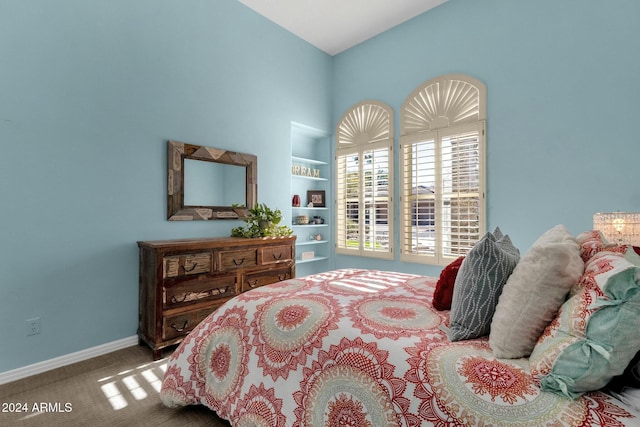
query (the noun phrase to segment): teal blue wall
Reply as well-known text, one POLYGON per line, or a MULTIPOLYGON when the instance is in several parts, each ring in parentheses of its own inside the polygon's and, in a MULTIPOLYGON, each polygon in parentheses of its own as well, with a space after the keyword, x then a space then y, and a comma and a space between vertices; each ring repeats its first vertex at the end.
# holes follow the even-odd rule
MULTIPOLYGON (((435 9, 335 57, 333 112, 334 123, 353 105, 365 99, 378 99, 391 105, 396 113, 396 137, 399 129, 399 110, 406 97, 418 86, 429 79, 448 73, 463 73, 483 81, 487 87, 487 188, 488 228, 501 227, 524 252, 542 232, 559 223, 565 224, 571 232, 576 233, 592 228, 592 213, 602 211, 640 211, 640 141, 637 124, 640 116, 640 3, 636 0, 544 0, 540 1, 468 0, 450 0, 435 9)), ((399 262, 397 252, 395 262, 336 256, 335 267, 353 266, 435 274, 439 269, 399 262)))
MULTIPOLYGON (((260 200, 288 211, 290 196, 288 189, 291 121, 331 132, 336 121, 350 106, 365 99, 380 99, 398 110, 407 95, 424 81, 446 73, 463 72, 483 81, 488 88, 488 227, 501 226, 524 251, 543 230, 562 222, 574 233, 590 228, 593 211, 640 210, 638 117, 640 88, 640 3, 635 0, 544 0, 540 1, 454 0, 332 58, 232 0, 28 0, 2 0, 0 7, 0 286, 0 372, 27 365, 134 335, 137 324, 137 240, 227 235, 236 222, 166 222, 166 140, 172 139, 257 154, 260 200), (42 334, 25 337, 25 319, 41 317, 42 334)), ((440 269, 398 262, 338 257, 334 266, 357 266, 436 274, 440 269)))
POLYGON ((291 121, 330 131, 332 58, 234 0, 3 0, 0 4, 0 324, 0 372, 17 368, 134 335, 137 327, 138 275, 137 240, 227 235, 239 221, 197 222, 166 222, 166 141, 171 139, 251 153, 258 156, 259 199, 288 213, 290 197, 286 184, 289 179, 291 121), (25 319, 41 317, 42 334, 26 337, 25 319))

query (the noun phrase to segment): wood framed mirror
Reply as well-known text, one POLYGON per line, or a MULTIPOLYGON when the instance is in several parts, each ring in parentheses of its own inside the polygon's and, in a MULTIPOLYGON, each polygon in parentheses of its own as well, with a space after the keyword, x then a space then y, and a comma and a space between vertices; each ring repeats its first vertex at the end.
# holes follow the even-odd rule
POLYGON ((257 202, 257 157, 254 155, 169 140, 168 145, 168 220, 175 221, 241 219, 246 217, 248 208, 254 207, 257 202))

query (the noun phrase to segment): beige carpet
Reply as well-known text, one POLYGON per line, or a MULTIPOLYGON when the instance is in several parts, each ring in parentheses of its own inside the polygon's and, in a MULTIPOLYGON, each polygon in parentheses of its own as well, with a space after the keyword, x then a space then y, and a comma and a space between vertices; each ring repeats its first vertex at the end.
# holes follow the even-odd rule
POLYGON ((202 406, 197 406, 175 409, 166 408, 161 404, 158 393, 164 372, 165 359, 153 362, 149 348, 135 346, 0 386, 0 426, 20 427, 25 426, 111 426, 198 426, 229 427, 228 423, 219 419, 214 412, 202 406), (26 412, 19 413, 6 411, 25 410, 26 405, 26 412))

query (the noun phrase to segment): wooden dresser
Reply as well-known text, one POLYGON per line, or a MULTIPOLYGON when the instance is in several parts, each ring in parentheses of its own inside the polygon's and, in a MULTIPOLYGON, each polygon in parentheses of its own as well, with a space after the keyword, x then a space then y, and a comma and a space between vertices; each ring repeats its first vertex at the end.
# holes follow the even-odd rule
POLYGON ((232 297, 253 288, 295 277, 295 236, 282 238, 219 238, 146 241, 139 241, 139 320, 138 335, 141 344, 145 343, 152 348, 154 360, 160 359, 163 348, 180 342, 196 325, 217 308, 232 297))

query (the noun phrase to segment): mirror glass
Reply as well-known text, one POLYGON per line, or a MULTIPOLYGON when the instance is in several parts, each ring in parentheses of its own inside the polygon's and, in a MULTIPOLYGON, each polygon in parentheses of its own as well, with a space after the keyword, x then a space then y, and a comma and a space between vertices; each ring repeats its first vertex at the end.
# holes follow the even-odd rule
POLYGON ((246 205, 246 167, 191 159, 184 159, 184 206, 221 206, 246 205))
POLYGON ((168 173, 167 177, 168 189, 167 195, 168 220, 177 221, 226 219, 243 219, 248 214, 247 209, 240 209, 236 206, 252 208, 257 202, 257 157, 253 155, 174 141, 168 141, 168 173))

